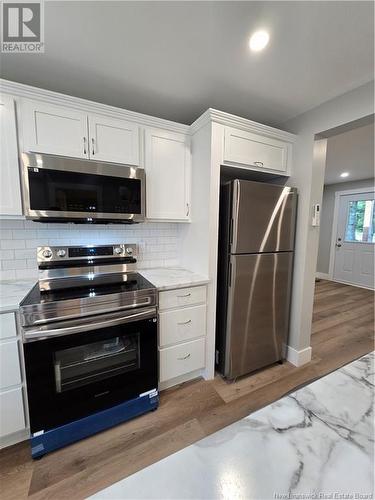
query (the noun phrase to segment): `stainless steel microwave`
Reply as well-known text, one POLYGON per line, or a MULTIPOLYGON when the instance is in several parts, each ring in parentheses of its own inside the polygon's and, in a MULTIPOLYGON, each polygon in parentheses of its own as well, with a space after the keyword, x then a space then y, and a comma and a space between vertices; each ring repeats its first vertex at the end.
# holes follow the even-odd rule
POLYGON ((143 169, 121 164, 107 163, 89 160, 76 159, 36 153, 22 153, 22 188, 25 218, 45 222, 107 223, 134 223, 143 222, 145 217, 145 178, 143 169))

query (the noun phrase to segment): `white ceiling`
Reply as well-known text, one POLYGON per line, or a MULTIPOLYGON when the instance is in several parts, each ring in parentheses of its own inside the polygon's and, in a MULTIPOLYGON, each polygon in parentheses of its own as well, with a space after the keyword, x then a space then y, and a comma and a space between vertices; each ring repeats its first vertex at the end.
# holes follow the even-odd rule
POLYGON ((327 155, 325 175, 325 184, 331 184, 374 178, 374 123, 372 123, 328 138, 327 147, 327 155), (348 172, 349 176, 345 178, 340 177, 341 172, 348 172))
POLYGON ((71 2, 45 1, 45 54, 1 54, 1 74, 5 78, 189 124, 210 106, 272 125, 278 124, 373 79, 374 15, 374 2, 350 1, 312 1, 176 2, 77 1, 71 2), (249 53, 248 36, 259 27, 269 30, 271 39, 268 47, 262 53, 249 53))

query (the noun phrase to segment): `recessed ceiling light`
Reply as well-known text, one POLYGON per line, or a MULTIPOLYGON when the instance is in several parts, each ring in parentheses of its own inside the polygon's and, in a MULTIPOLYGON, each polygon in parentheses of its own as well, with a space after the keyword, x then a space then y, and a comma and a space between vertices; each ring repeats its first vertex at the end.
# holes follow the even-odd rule
POLYGON ((339 176, 344 178, 349 176, 349 173, 347 172, 343 172, 340 174, 341 175, 339 176))
POLYGON ((250 38, 249 42, 249 46, 251 50, 257 52, 263 50, 267 45, 269 41, 269 35, 266 31, 262 30, 257 30, 259 31, 254 32, 250 38))

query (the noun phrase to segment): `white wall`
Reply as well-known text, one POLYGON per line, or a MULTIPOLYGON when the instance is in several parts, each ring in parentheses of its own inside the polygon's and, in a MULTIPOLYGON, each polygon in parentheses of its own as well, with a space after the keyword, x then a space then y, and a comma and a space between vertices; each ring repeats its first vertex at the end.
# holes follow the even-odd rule
POLYGON ((0 279, 17 279, 37 277, 36 247, 46 245, 75 245, 125 243, 137 243, 139 252, 139 268, 174 266, 180 265, 180 225, 176 223, 145 223, 134 225, 98 225, 42 223, 20 220, 0 220, 0 279))
POLYGON ((293 171, 289 184, 299 188, 299 201, 296 240, 295 265, 294 273, 291 318, 291 327, 289 345, 298 352, 310 347, 311 326, 314 290, 314 285, 318 247, 319 229, 311 226, 312 204, 321 203, 323 190, 325 162, 325 148, 323 143, 315 151, 316 155, 314 160, 314 141, 315 135, 369 115, 374 112, 374 92, 373 81, 343 95, 329 101, 283 124, 282 128, 298 135, 294 150, 293 171))
POLYGON ((324 186, 321 214, 321 223, 319 235, 319 245, 317 263, 317 273, 329 274, 330 253, 331 245, 331 239, 333 228, 333 220, 335 200, 335 195, 337 191, 353 190, 359 188, 374 188, 374 179, 368 179, 364 180, 361 180, 328 185, 324 186))

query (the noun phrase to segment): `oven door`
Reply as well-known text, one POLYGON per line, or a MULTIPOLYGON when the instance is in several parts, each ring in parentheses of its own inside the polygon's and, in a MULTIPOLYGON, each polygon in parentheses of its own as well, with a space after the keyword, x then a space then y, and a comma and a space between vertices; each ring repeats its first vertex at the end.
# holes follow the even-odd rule
POLYGON ((43 221, 46 218, 60 220, 72 220, 78 222, 143 222, 145 213, 145 204, 144 173, 142 169, 118 164, 103 163, 94 161, 73 159, 42 154, 24 153, 22 157, 23 161, 23 174, 22 178, 25 215, 29 218, 43 221))
POLYGON ((79 320, 77 325, 73 325, 71 320, 48 325, 48 331, 45 328, 24 334, 25 338, 24 349, 31 433, 45 431, 73 421, 134 398, 157 387, 158 380, 157 357, 157 317, 155 308, 148 308, 143 311, 128 313, 109 314, 79 320))

